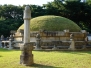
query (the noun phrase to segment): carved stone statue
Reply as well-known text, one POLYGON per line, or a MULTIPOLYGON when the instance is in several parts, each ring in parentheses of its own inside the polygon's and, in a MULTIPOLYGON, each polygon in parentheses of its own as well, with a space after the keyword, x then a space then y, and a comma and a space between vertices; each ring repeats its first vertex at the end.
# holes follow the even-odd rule
POLYGON ((40 39, 40 34, 37 34, 36 37, 38 39, 40 39))
POLYGON ((9 40, 13 41, 14 39, 13 35, 11 34, 9 38, 9 40))
POLYGON ((68 49, 72 50, 76 50, 75 45, 74 34, 70 34, 70 38, 71 42, 70 47, 68 49))
POLYGON ((36 45, 35 50, 41 49, 40 48, 41 38, 39 33, 38 35, 37 33, 36 38, 36 45))

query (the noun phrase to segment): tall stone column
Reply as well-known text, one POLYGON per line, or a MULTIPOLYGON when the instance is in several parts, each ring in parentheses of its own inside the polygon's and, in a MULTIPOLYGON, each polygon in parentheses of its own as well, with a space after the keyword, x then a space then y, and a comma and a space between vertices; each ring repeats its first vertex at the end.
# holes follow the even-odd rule
POLYGON ((22 52, 20 56, 20 64, 28 65, 29 66, 33 64, 33 56, 32 52, 33 48, 32 44, 30 42, 30 26, 31 12, 29 6, 26 6, 24 12, 24 18, 23 16, 24 20, 24 43, 21 48, 22 52))

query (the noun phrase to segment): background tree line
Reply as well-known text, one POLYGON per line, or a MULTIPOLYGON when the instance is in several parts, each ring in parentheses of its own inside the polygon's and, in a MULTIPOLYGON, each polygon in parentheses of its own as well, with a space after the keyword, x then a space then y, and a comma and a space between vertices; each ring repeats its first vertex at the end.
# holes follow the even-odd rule
MULTIPOLYGON (((90 28, 91 29, 90 25, 91 27, 91 1, 89 0, 86 2, 82 2, 79 0, 55 0, 52 2, 48 2, 47 4, 43 4, 43 6, 35 5, 29 5, 31 9, 32 14, 32 18, 39 16, 46 15, 53 15, 62 16, 72 20, 73 21, 77 24, 83 29, 88 30, 86 31, 91 32, 90 28)), ((10 35, 10 31, 13 30, 17 30, 19 26, 23 24, 23 13, 24 7, 27 5, 19 6, 12 5, 8 5, 4 4, 6 5, 0 5, 0 35, 2 35, 2 34, 6 37, 10 35)))

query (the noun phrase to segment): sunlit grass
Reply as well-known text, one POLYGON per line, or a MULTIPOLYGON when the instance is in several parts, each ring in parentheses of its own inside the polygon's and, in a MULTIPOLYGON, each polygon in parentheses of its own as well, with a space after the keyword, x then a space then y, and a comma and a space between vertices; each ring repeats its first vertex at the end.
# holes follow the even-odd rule
POLYGON ((20 64, 20 57, 21 51, 17 50, 10 50, 0 49, 0 68, 91 68, 91 51, 33 51, 34 58, 34 62, 35 64, 29 67, 30 66, 25 66, 20 64))

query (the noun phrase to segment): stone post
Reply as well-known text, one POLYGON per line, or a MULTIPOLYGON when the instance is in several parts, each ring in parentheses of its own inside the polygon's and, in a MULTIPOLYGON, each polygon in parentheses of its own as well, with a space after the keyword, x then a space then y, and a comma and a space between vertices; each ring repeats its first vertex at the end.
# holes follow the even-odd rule
POLYGON ((24 43, 20 49, 22 50, 22 52, 20 56, 20 64, 28 65, 29 66, 33 64, 34 63, 33 60, 33 53, 32 55, 33 46, 30 42, 30 24, 31 14, 30 7, 28 6, 26 6, 24 12, 24 18, 23 16, 24 20, 24 43))
POLYGON ((14 40, 14 36, 11 34, 9 38, 9 48, 7 49, 11 50, 12 48, 12 44, 14 40))
POLYGON ((1 35, 0 45, 2 45, 0 47, 3 48, 4 46, 2 43, 3 39, 4 41, 4 37, 5 36, 1 35))
POLYGON ((4 42, 3 41, 5 50, 7 47, 6 48, 6 43, 4 42))
POLYGON ((11 50, 12 48, 12 42, 10 38, 9 41, 9 48, 7 49, 11 50))

